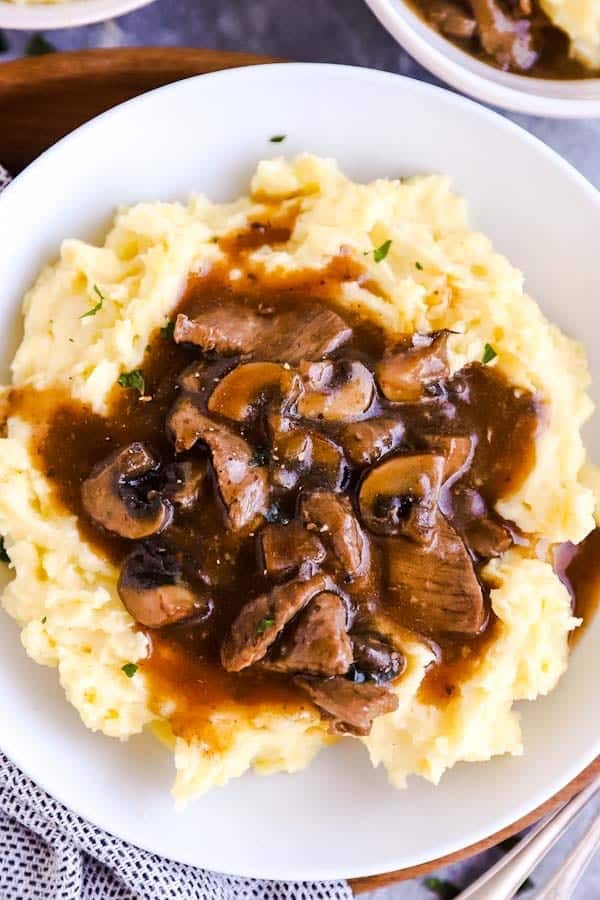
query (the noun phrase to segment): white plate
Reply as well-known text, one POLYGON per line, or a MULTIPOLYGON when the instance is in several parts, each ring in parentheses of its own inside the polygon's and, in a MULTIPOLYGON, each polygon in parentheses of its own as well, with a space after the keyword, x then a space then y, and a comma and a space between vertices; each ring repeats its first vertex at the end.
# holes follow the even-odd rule
POLYGON ((474 57, 445 38, 429 25, 414 11, 409 0, 365 0, 382 24, 411 55, 431 72, 454 87, 482 101, 514 111, 535 115, 565 118, 580 118, 600 115, 600 78, 573 80, 558 80, 535 78, 502 71, 474 57))
POLYGON ((64 2, 48 4, 40 3, 17 4, 0 0, 0 27, 12 29, 29 30, 34 29, 47 30, 79 26, 105 20, 119 16, 148 4, 154 0, 68 0, 64 2))
MULTIPOLYGON (((593 188, 549 149, 506 120, 446 91, 393 75, 350 67, 291 64, 246 68, 193 78, 149 93, 95 119, 45 153, 0 196, 0 328, 6 333, 18 312, 20 298, 42 264, 54 255, 63 236, 98 237, 120 202, 182 198, 199 189, 222 202, 247 189, 249 175, 261 157, 307 151, 337 157, 346 172, 356 180, 436 171, 449 173, 470 202, 474 222, 526 272, 528 288, 558 324, 588 343, 597 393, 600 382, 598 327, 600 200, 593 188), (267 140, 273 134, 287 134, 286 142, 275 146, 267 140)), ((249 775, 198 800, 183 815, 174 813, 168 793, 172 775, 170 755, 148 735, 124 744, 87 732, 61 694, 55 674, 25 659, 14 623, 0 613, 0 745, 9 756, 49 792, 86 818, 127 840, 173 859, 217 870, 257 876, 310 879, 371 874, 416 864, 459 849, 513 822, 562 787, 600 752, 596 690, 600 679, 600 618, 587 630, 556 693, 533 704, 522 704, 526 756, 455 767, 436 788, 414 777, 404 793, 392 789, 383 770, 372 771, 362 747, 351 741, 325 752, 302 774, 264 778, 249 775)), ((600 458, 598 418, 589 440, 600 458)))

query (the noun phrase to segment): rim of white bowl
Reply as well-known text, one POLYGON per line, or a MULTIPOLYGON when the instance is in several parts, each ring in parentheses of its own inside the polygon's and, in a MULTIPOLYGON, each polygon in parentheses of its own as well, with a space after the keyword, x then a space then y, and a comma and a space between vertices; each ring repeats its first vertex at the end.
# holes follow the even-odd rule
POLYGON ((80 0, 49 3, 13 3, 6 0, 0 0, 0 27, 9 29, 22 30, 40 29, 47 30, 80 26, 110 19, 149 4, 154 0, 80 0))
POLYGON ((476 59, 441 36, 421 19, 403 0, 364 0, 389 33, 420 63, 435 75, 457 89, 481 101, 516 112, 561 118, 578 118, 600 116, 600 77, 576 81, 532 78, 501 71, 476 59))

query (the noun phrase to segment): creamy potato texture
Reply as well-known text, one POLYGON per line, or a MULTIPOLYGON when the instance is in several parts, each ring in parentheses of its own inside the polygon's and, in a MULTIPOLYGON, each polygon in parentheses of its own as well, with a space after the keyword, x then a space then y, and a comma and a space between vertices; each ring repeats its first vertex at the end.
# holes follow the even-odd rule
MULTIPOLYGON (((493 362, 516 386, 539 392, 545 403, 545 426, 538 437, 536 464, 517 492, 500 503, 497 510, 533 537, 532 548, 515 547, 487 565, 483 573, 498 621, 491 642, 451 698, 438 706, 418 690, 434 655, 429 645, 413 635, 406 638, 407 671, 397 684, 399 709, 375 720, 370 736, 362 739, 374 765, 384 763, 395 786, 415 772, 435 782, 458 760, 485 760, 498 753, 522 753, 519 717, 512 704, 550 692, 568 664, 568 633, 579 623, 571 614, 569 594, 549 564, 549 545, 568 540, 579 543, 593 527, 598 479, 587 462, 579 428, 593 409, 586 393, 588 375, 584 350, 545 319, 536 303, 524 293, 522 275, 495 251, 486 237, 470 230, 464 200, 452 192, 448 179, 437 175, 359 185, 345 178, 333 161, 303 155, 292 161, 279 158, 259 163, 247 197, 219 206, 198 195, 187 203, 143 203, 119 211, 102 247, 66 239, 58 260, 43 271, 24 300, 24 337, 13 362, 13 384, 41 389, 59 385, 101 414, 106 412, 108 395, 120 373, 139 366, 152 331, 166 322, 177 304, 189 273, 207 270, 224 255, 212 238, 239 230, 267 204, 301 204, 293 233, 283 248, 261 247, 252 254, 266 271, 322 268, 340 251, 356 258, 381 290, 375 294, 355 280, 342 284, 344 304, 382 323, 391 334, 451 328, 450 355, 453 370, 481 358, 486 342, 499 354, 493 362), (371 251, 387 240, 392 241, 387 258, 376 264, 371 251), (95 316, 80 317, 98 302, 96 285, 104 299, 95 316)), ((14 415, 0 444, 0 525, 14 575, 3 596, 4 608, 20 623, 24 648, 38 663, 57 667, 64 690, 88 727, 124 739, 150 725, 174 747, 176 770, 175 796, 182 800, 254 768, 261 772, 299 770, 332 739, 315 709, 308 705, 287 716, 268 709, 216 711, 202 739, 173 738, 169 725, 169 703, 152 713, 143 670, 128 679, 122 665, 145 659, 148 642, 123 607, 116 592, 117 570, 81 538, 74 517, 58 508, 50 486, 28 451, 29 425, 14 415)))
POLYGON ((596 0, 541 0, 541 6, 553 23, 563 30, 568 36, 570 40, 570 51, 573 56, 591 68, 600 68, 600 2, 596 0))

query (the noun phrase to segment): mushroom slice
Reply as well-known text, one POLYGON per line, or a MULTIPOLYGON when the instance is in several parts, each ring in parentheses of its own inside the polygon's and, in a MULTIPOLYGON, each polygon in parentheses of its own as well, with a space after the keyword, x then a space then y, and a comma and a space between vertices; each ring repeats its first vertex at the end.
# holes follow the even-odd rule
POLYGON ((221 663, 227 671, 236 672, 248 667, 263 658, 284 627, 315 595, 327 589, 329 582, 325 575, 318 574, 304 580, 296 579, 273 588, 271 592, 263 594, 246 603, 232 624, 228 635, 221 648, 221 663))
POLYGON ((260 547, 265 569, 268 575, 278 577, 290 575, 293 571, 298 569, 306 562, 318 564, 324 560, 326 554, 324 546, 315 532, 307 531, 300 522, 295 520, 286 525, 268 524, 261 531, 259 535, 260 547))
POLYGON ((301 386, 299 378, 288 368, 276 363, 268 362, 250 362, 238 366, 222 378, 213 391, 208 403, 208 408, 211 412, 219 414, 235 421, 242 422, 250 418, 258 406, 274 395, 283 400, 287 399, 292 393, 299 393, 301 386))
POLYGON ((369 470, 363 480, 359 492, 359 507, 362 519, 369 530, 380 535, 404 535, 424 544, 431 540, 437 516, 438 502, 445 466, 445 457, 431 453, 395 455, 369 470))
POLYGON ((120 450, 116 451, 94 468, 82 486, 82 500, 85 511, 96 523, 125 538, 136 540, 160 533, 170 523, 172 516, 172 505, 149 486, 149 478, 158 470, 158 459, 141 443, 135 442, 120 450))
POLYGON ((304 383, 304 391, 298 400, 296 408, 298 415, 304 418, 336 422, 348 422, 367 416, 375 398, 375 386, 372 374, 362 362, 342 360, 333 362, 327 360, 309 363, 305 362, 300 365, 300 370, 304 383))
POLYGON ((396 402, 414 402, 423 399, 427 394, 428 387, 448 376, 447 342, 450 331, 440 331, 428 335, 417 333, 413 334, 410 347, 389 352, 376 367, 376 377, 382 392, 388 400, 396 402))
POLYGON ((342 450, 335 442, 316 431, 300 428, 278 433, 275 440, 271 473, 273 483, 290 491, 300 482, 306 487, 319 486, 336 491, 340 490, 345 480, 347 472, 347 464, 342 450))
POLYGON ((472 462, 474 452, 475 442, 472 436, 428 435, 425 439, 429 447, 433 452, 441 454, 445 457, 445 464, 443 480, 445 484, 457 481, 465 472, 472 462))
POLYGON ((125 607, 135 620, 148 628, 159 628, 201 614, 205 617, 211 611, 211 604, 204 598, 199 597, 183 579, 175 558, 167 552, 141 545, 135 548, 124 561, 118 583, 118 592, 125 607))
POLYGON ((370 732, 375 717, 397 710, 398 698, 387 685, 378 685, 370 682, 355 683, 341 676, 327 679, 298 676, 293 681, 306 692, 314 704, 321 709, 330 722, 329 731, 334 734, 344 735, 367 736, 370 732))
POLYGON ((344 496, 326 491, 315 491, 301 496, 300 509, 303 520, 308 524, 308 528, 312 527, 318 530, 322 539, 329 543, 347 578, 351 580, 367 574, 370 563, 370 551, 369 542, 354 513, 350 501, 344 496))
POLYGON ((165 470, 165 485, 163 493, 175 507, 183 511, 187 511, 193 508, 196 503, 207 473, 207 465, 205 460, 187 460, 171 464, 165 470))
POLYGON ((244 353, 251 352, 255 347, 263 331, 270 329, 270 322, 262 318, 239 301, 224 298, 200 311, 192 317, 182 313, 177 315, 173 336, 176 343, 191 343, 200 347, 205 351, 215 351, 221 354, 244 353))
POLYGON ((386 416, 348 424, 341 430, 340 439, 348 458, 354 465, 361 466, 371 465, 396 448, 402 442, 405 432, 405 427, 401 420, 386 416))
POLYGON ((253 525, 259 514, 263 514, 268 507, 269 491, 266 467, 253 465, 254 454, 249 444, 229 428, 213 421, 201 412, 191 396, 183 396, 177 402, 168 417, 167 428, 174 440, 177 452, 189 450, 197 441, 201 441, 208 446, 220 494, 227 511, 230 526, 236 531, 253 525))
POLYGON ((332 592, 325 591, 316 596, 306 607, 284 633, 278 645, 276 657, 268 662, 269 668, 279 671, 328 676, 345 674, 351 666, 353 654, 351 641, 347 633, 347 612, 344 602, 340 596, 332 592))
POLYGON ((401 652, 393 648, 378 635, 366 633, 352 635, 354 665, 351 678, 358 683, 369 680, 381 683, 393 680, 401 675, 406 667, 406 659, 401 652))
POLYGON ((402 538, 390 539, 385 546, 387 584, 407 627, 429 634, 438 632, 477 634, 484 628, 488 617, 480 584, 464 542, 440 513, 435 533, 435 539, 428 548, 402 538))

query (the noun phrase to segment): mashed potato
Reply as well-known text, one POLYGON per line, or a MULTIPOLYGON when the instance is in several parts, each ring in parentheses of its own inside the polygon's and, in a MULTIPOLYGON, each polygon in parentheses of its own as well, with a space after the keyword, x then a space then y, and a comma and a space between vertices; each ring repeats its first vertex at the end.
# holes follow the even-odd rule
MULTIPOLYGON (((345 179, 334 162, 304 155, 293 161, 276 159, 260 163, 251 183, 250 196, 219 206, 200 196, 188 203, 143 203, 120 211, 102 247, 66 239, 57 261, 43 271, 24 300, 25 334, 12 366, 14 384, 44 388, 59 385, 103 414, 118 374, 139 366, 152 330, 165 323, 178 301, 190 271, 204 271, 224 255, 212 239, 240 229, 267 204, 301 205, 292 236, 283 249, 259 248, 252 256, 266 271, 322 268, 342 248, 362 263, 379 289, 376 295, 354 281, 343 283, 344 304, 381 322, 391 334, 451 328, 450 354, 453 371, 480 357, 488 341, 499 353, 494 363, 518 386, 540 392, 546 403, 546 426, 538 439, 536 464, 517 492, 499 503, 499 512, 540 540, 537 555, 516 546, 484 569, 498 623, 493 640, 451 698, 439 706, 418 692, 434 653, 414 635, 406 640, 407 672, 397 685, 399 709, 375 720, 371 734, 363 740, 374 765, 383 763, 398 787, 413 772, 435 781, 458 760, 484 760, 498 753, 522 753, 519 720, 512 703, 550 692, 567 666, 569 633, 579 622, 571 616, 569 595, 540 549, 567 539, 577 543, 593 528, 598 480, 588 462, 585 480, 580 475, 586 460, 579 429, 593 408, 586 394, 588 375, 583 349, 548 323, 533 300, 523 293, 522 275, 494 251, 487 237, 469 230, 464 200, 452 193, 447 179, 438 175, 360 185, 345 179), (369 251, 391 238, 388 256, 377 265, 369 251), (105 299, 95 316, 80 318, 97 300, 96 285, 105 299)), ((50 487, 28 452, 28 424, 13 416, 0 443, 0 526, 15 575, 2 597, 5 608, 21 624, 24 648, 39 663, 58 667, 61 684, 88 727, 124 739, 150 725, 174 747, 177 774, 174 794, 182 800, 239 775, 251 766, 262 772, 299 770, 332 739, 315 709, 306 707, 288 715, 266 710, 223 709, 215 712, 201 741, 174 738, 169 728, 169 704, 152 713, 143 672, 128 679, 121 666, 144 659, 148 645, 117 597, 117 570, 81 539, 73 516, 55 508, 50 487)))
POLYGON ((573 56, 591 68, 600 68, 600 0, 541 0, 541 6, 553 23, 564 31, 570 39, 570 51, 573 56))

